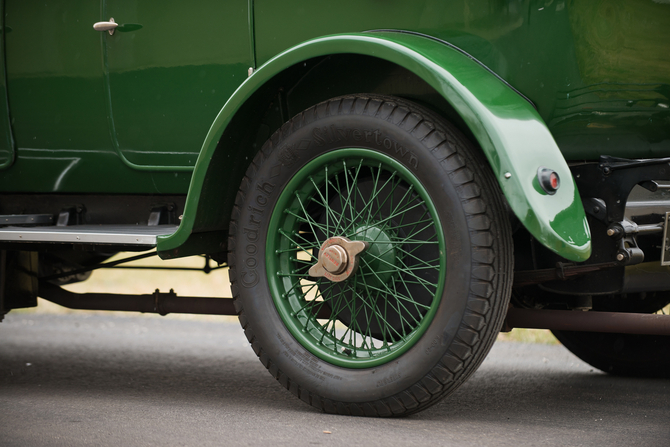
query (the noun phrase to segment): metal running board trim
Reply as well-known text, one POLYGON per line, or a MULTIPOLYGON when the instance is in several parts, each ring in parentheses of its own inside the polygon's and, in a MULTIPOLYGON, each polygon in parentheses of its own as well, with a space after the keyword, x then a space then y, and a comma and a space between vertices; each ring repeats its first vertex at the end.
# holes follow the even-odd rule
POLYGON ((0 242, 35 242, 58 243, 74 243, 149 246, 156 246, 158 235, 169 235, 175 232, 179 226, 173 225, 162 225, 149 227, 132 225, 79 225, 66 227, 31 227, 27 228, 17 227, 8 227, 0 228, 0 242))
POLYGON ((20 215, 14 214, 16 215, 0 215, 0 224, 3 225, 44 225, 42 224, 52 225, 54 221, 52 214, 32 214, 20 215))

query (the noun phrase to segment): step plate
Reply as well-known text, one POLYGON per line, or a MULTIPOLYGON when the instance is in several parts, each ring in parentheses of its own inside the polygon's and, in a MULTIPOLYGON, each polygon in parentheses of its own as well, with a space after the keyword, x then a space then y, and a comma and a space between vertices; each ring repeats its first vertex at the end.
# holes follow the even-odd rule
POLYGON ((6 227, 0 228, 0 241, 25 242, 72 243, 98 244, 150 246, 156 246, 158 235, 169 235, 175 232, 179 226, 173 225, 146 226, 124 225, 79 225, 67 227, 32 227, 28 228, 16 227, 6 227))

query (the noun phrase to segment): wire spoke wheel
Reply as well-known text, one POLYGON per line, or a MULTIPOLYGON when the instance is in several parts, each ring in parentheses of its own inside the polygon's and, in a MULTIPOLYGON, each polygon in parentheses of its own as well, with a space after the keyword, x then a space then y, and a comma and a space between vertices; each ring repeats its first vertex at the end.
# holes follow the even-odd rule
POLYGON ((293 336, 314 355, 335 365, 359 368, 375 366, 392 360, 412 346, 430 324, 441 297, 445 275, 445 242, 433 203, 419 181, 404 167, 387 156, 365 149, 342 149, 319 157, 300 170, 283 191, 272 216, 271 225, 279 230, 268 237, 268 279, 276 307, 293 336), (348 261, 356 267, 346 279, 336 281, 324 276, 316 278, 310 275, 310 267, 319 262, 319 252, 326 241, 334 237, 365 242, 368 248, 348 261))
POLYGON ((378 416, 402 415, 423 410, 454 391, 480 366, 501 328, 511 293, 513 259, 511 231, 500 187, 481 153, 451 124, 416 104, 388 96, 356 95, 336 98, 306 109, 278 129, 255 156, 240 186, 231 218, 228 256, 231 285, 240 322, 255 353, 274 379, 304 402, 329 413, 378 416))

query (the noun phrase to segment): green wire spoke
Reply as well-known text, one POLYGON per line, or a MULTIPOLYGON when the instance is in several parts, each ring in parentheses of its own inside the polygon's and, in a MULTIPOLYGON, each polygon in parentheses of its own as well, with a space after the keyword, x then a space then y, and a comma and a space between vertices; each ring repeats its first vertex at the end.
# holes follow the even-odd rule
POLYGON ((314 265, 314 262, 296 258, 291 258, 289 259, 293 262, 296 262, 309 265, 314 265))
POLYGON ((296 247, 284 249, 279 249, 275 250, 275 254, 279 255, 289 253, 297 252, 297 251, 309 253, 310 252, 301 247, 297 246, 296 247))
MULTIPOLYGON (((398 278, 400 282, 404 287, 408 295, 411 295, 411 292, 407 284, 401 274, 398 278)), ((412 304, 417 312, 417 313, 421 314, 421 313, 418 307, 419 302, 418 304, 415 300, 412 300, 411 304, 412 304)), ((394 282, 394 284, 394 289, 396 286, 394 282)), ((432 293, 434 292, 429 292, 432 293)))
MULTIPOLYGON (((349 177, 347 168, 346 161, 343 161, 344 171, 344 177, 346 185, 347 191, 347 199, 346 203, 350 204, 349 205, 349 209, 353 220, 355 213, 355 208, 352 202, 352 195, 353 187, 350 187, 349 182, 349 177)), ((360 164, 359 168, 356 173, 356 179, 360 170, 360 164)), ((352 182, 352 186, 356 184, 355 178, 352 182)), ((347 215, 345 209, 343 209, 343 215, 347 215)), ((355 193, 354 198, 355 200, 355 193)))
MULTIPOLYGON (((304 285, 299 282, 301 281, 296 281, 290 289, 285 292, 282 296, 287 296, 295 290, 296 290, 300 287, 304 287, 304 285)), ((319 284, 317 283, 316 283, 312 285, 312 288, 317 285, 319 284)), ((303 294, 305 293, 304 291, 303 294)))
MULTIPOLYGON (((361 217, 366 211, 369 207, 370 211, 368 214, 368 221, 372 220, 371 209, 372 209, 371 204, 379 195, 388 182, 392 180, 389 178, 382 187, 381 189, 377 190, 373 187, 374 194, 367 203, 359 190, 359 194, 362 200, 365 204, 362 210, 356 214, 356 215, 352 220, 352 226, 356 223, 357 219, 361 217)), ((350 230, 350 227, 344 229, 345 233, 350 230)))
MULTIPOLYGON (((395 282, 391 282, 391 283, 394 287, 392 291, 385 283, 382 283, 383 286, 388 289, 388 293, 395 297, 399 297, 397 291, 398 290, 395 290, 395 282)), ((406 310, 407 310, 404 306, 400 301, 397 301, 399 305, 400 306, 401 306, 406 310)), ((400 318, 404 320, 400 311, 400 309, 398 309, 398 313, 400 316, 400 318)), ((373 275, 375 275, 379 280, 379 278, 376 273, 372 270, 373 275)), ((419 322, 415 320, 415 323, 419 324, 419 322)), ((410 313, 410 317, 411 315, 414 320, 414 318, 410 313)))
POLYGON ((318 241, 311 241, 307 239, 299 233, 293 233, 293 237, 294 236, 301 239, 305 243, 301 243, 302 246, 310 249, 319 248, 320 248, 321 243, 320 245, 318 241))
POLYGON ((425 189, 409 169, 387 155, 367 149, 334 149, 318 156, 299 168, 280 193, 272 210, 266 242, 267 279, 274 305, 290 333, 307 350, 325 361, 344 368, 371 368, 390 362, 416 343, 432 321, 444 289, 445 264, 436 253, 447 253, 444 236, 435 206, 425 189), (335 236, 366 241, 369 249, 350 260, 359 262, 359 270, 340 283, 325 278, 310 278, 308 268, 319 261, 316 255, 324 241, 335 236), (433 281, 421 278, 429 271, 438 274, 433 281))
POLYGON ((306 275, 302 273, 294 273, 276 272, 277 276, 282 277, 287 277, 285 278, 292 277, 305 279, 306 275))
MULTIPOLYGON (((371 318, 375 310, 373 305, 369 303, 367 299, 362 299, 361 301, 363 305, 363 306, 360 307, 365 311, 366 307, 368 307, 369 308, 371 313, 369 317, 367 317, 367 312, 365 312, 366 316, 367 324, 367 331, 369 335, 370 338, 372 338, 372 334, 370 332, 370 326, 371 318)), ((359 291, 354 288, 355 287, 350 287, 350 289, 355 295, 359 294, 359 291)))
MULTIPOLYGON (((358 325, 357 320, 356 301, 357 300, 353 299, 349 302, 349 306, 351 313, 351 317, 350 326, 348 326, 346 331, 340 339, 340 341, 346 337, 347 331, 349 334, 349 344, 355 347, 355 333, 358 332, 354 330, 358 325), (353 344, 352 341, 352 335, 353 337, 353 344)), ((356 292, 354 292, 352 298, 356 298, 356 292)), ((356 277, 354 277, 355 282, 356 277)))
MULTIPOLYGON (((357 323, 358 329, 359 327, 359 332, 362 336, 361 349, 365 349, 369 351, 371 356, 371 351, 370 346, 366 347, 368 345, 367 340, 369 338, 372 344, 372 335, 370 331, 370 321, 372 317, 368 316, 367 307, 370 307, 370 311, 372 311, 372 307, 366 298, 361 295, 361 303, 363 304, 360 308, 359 312, 357 312, 357 319, 361 311, 363 314, 363 319, 367 322, 365 330, 361 331, 360 325, 357 323)), ((354 291, 354 297, 358 296, 360 292, 357 290, 354 291)))
MULTIPOLYGON (((318 225, 314 219, 308 214, 303 203, 302 202, 298 193, 296 191, 295 195, 305 216, 307 217, 307 222, 314 236, 318 246, 322 245, 321 244, 318 240, 317 235, 316 237, 316 232, 312 223, 313 222, 318 225)), ((321 229, 323 228, 322 226, 321 229)))
POLYGON ((430 309, 430 306, 425 305, 417 302, 409 297, 398 293, 396 288, 390 292, 388 291, 392 290, 387 286, 386 290, 376 287, 372 285, 368 285, 368 288, 375 291, 379 293, 391 294, 395 298, 400 299, 409 303, 415 304, 422 307, 426 309, 430 309))
POLYGON ((414 205, 409 208, 406 209, 399 212, 400 213, 393 214, 375 223, 375 224, 379 226, 392 219, 398 215, 398 214, 407 212, 420 206, 424 204, 424 202, 420 202, 420 203, 414 205))
MULTIPOLYGON (((414 225, 410 228, 408 232, 412 237, 415 235, 420 233, 420 230, 419 232, 415 232, 416 226, 419 225, 417 222, 414 222, 414 225)), ((427 209, 425 209, 419 220, 423 219, 425 216, 429 214, 427 209)), ((402 218, 400 224, 402 224, 402 218)))
MULTIPOLYGON (((313 196, 310 200, 320 206, 326 210, 326 226, 322 230, 327 235, 334 234, 330 232, 330 226, 328 222, 328 216, 331 216, 333 220, 337 220, 337 216, 338 217, 331 207, 326 204, 328 202, 322 202, 318 200, 313 196)), ((341 219, 341 214, 340 217, 341 219)))
POLYGON ((289 234, 283 230, 279 230, 278 233, 285 237, 285 238, 299 249, 305 252, 305 253, 309 253, 309 250, 319 247, 316 242, 307 240, 302 236, 300 236, 300 233, 293 233, 293 235, 289 234), (298 242, 292 237, 298 237, 306 243, 298 242))
POLYGON ((410 279, 405 278, 404 281, 405 283, 410 284, 418 284, 416 285, 422 284, 422 282, 410 280, 410 279))
MULTIPOLYGON (((418 321, 414 316, 405 306, 401 300, 397 300, 398 305, 404 309, 409 315, 414 321, 416 325, 420 324, 420 319, 418 321)), ((396 282, 393 282, 392 284, 395 291, 395 295, 393 296, 398 296, 401 294, 397 291, 396 282)), ((421 318, 421 314, 419 313, 420 317, 419 318, 421 318)), ((414 302, 411 303, 414 304, 414 302)), ((417 311, 418 313, 418 308, 417 311)))
MULTIPOLYGON (((352 178, 351 189, 347 194, 353 194, 353 198, 351 202, 351 219, 350 223, 356 222, 356 216, 355 218, 356 213, 358 196, 360 193, 358 186, 358 178, 362 165, 363 160, 360 160, 358 168, 357 168, 355 176, 352 178)), ((345 173, 345 179, 351 176, 351 172, 347 170, 345 173)))
MULTIPOLYGON (((398 259, 398 262, 402 264, 403 269, 400 271, 412 274, 416 271, 423 270, 439 270, 440 265, 433 265, 428 262, 438 262, 438 264, 441 259, 437 258, 432 261, 424 261, 417 258, 418 261, 427 265, 421 266, 407 266, 402 259, 398 259)), ((425 281, 422 277, 418 279, 425 281)))
POLYGON ((284 211, 286 212, 285 213, 291 216, 296 218, 297 220, 309 224, 311 221, 311 224, 316 226, 323 230, 324 229, 322 225, 317 222, 309 216, 308 216, 310 220, 300 215, 299 215, 288 209, 284 211))
MULTIPOLYGON (((412 227, 408 232, 407 238, 409 239, 414 237, 419 234, 423 231, 434 226, 434 223, 432 219, 429 219, 429 222, 426 222, 425 225, 418 230, 416 230, 418 223, 415 223, 412 227)), ((421 219, 428 213, 425 210, 421 218, 421 219)))
POLYGON ((389 230, 396 230, 410 226, 414 226, 419 224, 428 223, 432 223, 435 221, 431 218, 423 220, 413 223, 405 224, 401 225, 389 226, 386 228, 389 230))
MULTIPOLYGON (((393 289, 393 298, 400 299, 409 303, 425 308, 427 311, 431 307, 420 303, 419 303, 412 299, 408 297, 401 294, 398 294, 397 289, 393 289)), ((369 285, 368 288, 379 293, 389 294, 388 290, 381 289, 371 285, 369 285)))
MULTIPOLYGON (((398 294, 396 289, 391 290, 388 285, 387 285, 383 283, 382 285, 386 288, 386 290, 375 288, 373 287, 375 286, 369 286, 367 287, 373 288, 379 291, 391 294, 393 296, 396 298, 402 299, 409 302, 413 304, 415 304, 413 303, 420 304, 408 297, 406 297, 400 294, 398 294)), ((377 273, 373 271, 372 270, 373 275, 377 276, 377 273)), ((428 291, 432 294, 435 293, 432 291, 428 291)), ((395 282, 391 282, 391 284, 395 285, 395 282)), ((402 281, 401 277, 397 278, 402 281)), ((408 290, 408 294, 409 296, 409 292, 408 290)))
MULTIPOLYGON (((421 283, 422 287, 429 293, 431 294, 435 293, 435 291, 428 288, 428 286, 435 287, 436 287, 436 285, 431 283, 424 279, 418 276, 406 266, 405 265, 406 268, 405 273, 411 276, 421 283)), ((398 261, 404 265, 404 264, 401 259, 398 261)))
MULTIPOLYGON (((325 300, 321 301, 317 301, 318 296, 314 299, 309 301, 305 300, 305 305, 303 306, 299 309, 294 312, 296 315, 301 312, 302 312, 307 308, 311 306, 312 308, 315 304, 314 303, 324 304, 328 301, 325 300)), ((309 293, 314 287, 318 287, 319 285, 320 284, 316 283, 312 285, 311 284, 310 289, 306 290, 308 291, 303 291, 303 296, 307 293, 309 293)))
MULTIPOLYGON (((390 212, 391 216, 392 216, 398 212, 398 209, 401 205, 412 192, 414 187, 414 185, 410 185, 405 192, 395 207, 392 207, 392 211, 390 212)), ((408 204, 412 203, 410 202, 414 200, 418 197, 415 196, 407 204, 408 204)), ((399 182, 396 186, 396 187, 399 186, 399 182)))
MULTIPOLYGON (((376 321, 379 326, 382 333, 382 346, 389 346, 386 338, 387 318, 383 317, 384 321, 383 325, 380 319, 381 316, 378 310, 378 305, 380 294, 379 292, 374 294, 374 302, 372 305, 372 314, 375 318, 376 321)), ((368 286, 365 283, 365 277, 361 276, 362 281, 364 282, 364 286, 367 292, 368 292, 368 296, 372 296, 369 292, 368 286)))
MULTIPOLYGON (((329 229, 328 218, 328 212, 332 210, 330 208, 328 205, 327 209, 326 218, 326 231, 327 229, 326 235, 330 235, 329 229)), ((329 190, 328 186, 326 184, 325 191, 326 196, 325 198, 325 202, 326 204, 330 203, 328 198, 328 194, 329 190)), ((328 179, 328 166, 324 167, 325 174, 325 178, 328 179)), ((315 186, 317 192, 319 188, 315 186)))
MULTIPOLYGON (((376 274, 387 273, 404 272, 411 268, 412 269, 420 270, 422 269, 437 268, 431 265, 423 267, 408 267, 404 270, 400 270, 398 267, 382 258, 374 255, 368 252, 366 255, 382 262, 393 268, 390 270, 377 270, 376 274)), ((361 260, 365 260, 362 257, 361 260)), ((439 261, 439 258, 435 260, 439 261)))
POLYGON ((385 241, 384 244, 399 245, 417 245, 421 246, 424 245, 428 245, 439 244, 439 241, 426 241, 411 239, 406 241, 403 239, 404 240, 392 241, 385 241))
MULTIPOLYGON (((401 225, 403 224, 406 213, 401 214, 399 220, 398 224, 401 225)), ((418 197, 416 196, 412 196, 411 200, 410 200, 406 203, 409 204, 418 197)), ((403 202, 402 198, 401 200, 399 203, 399 204, 403 202)), ((403 198, 404 200, 404 197, 403 198)))
POLYGON ((338 220, 335 231, 342 231, 343 227, 342 222, 345 217, 346 212, 345 214, 344 210, 346 209, 347 200, 343 205, 342 201, 343 195, 341 192, 341 190, 339 182, 339 176, 335 176, 334 178, 336 183, 337 183, 336 191, 338 192, 339 200, 342 211, 338 220))
MULTIPOLYGON (((387 319, 382 317, 385 320, 383 325, 379 318, 380 316, 377 310, 377 305, 379 297, 379 292, 377 292, 374 297, 374 302, 371 306, 372 315, 374 315, 380 328, 382 331, 382 346, 387 345, 386 335, 387 319)), ((369 292, 369 288, 367 283, 365 279, 365 275, 360 275, 361 280, 366 291, 368 296, 373 296, 369 292)), ((368 322, 368 330, 370 327, 371 319, 368 322)))
MULTIPOLYGON (((334 341, 337 339, 335 332, 336 317, 341 311, 341 303, 344 299, 344 294, 340 293, 337 298, 335 302, 334 306, 330 306, 332 310, 331 317, 323 327, 327 327, 332 321, 332 328, 328 333, 334 341)), ((327 332, 324 331, 320 340, 321 344, 327 332)), ((335 341, 335 351, 337 348, 337 344, 335 341)))
MULTIPOLYGON (((403 338, 404 336, 399 333, 395 331, 393 327, 388 325, 387 323, 388 319, 384 318, 384 326, 379 320, 378 322, 380 325, 380 327, 388 327, 398 334, 399 337, 403 338)), ((368 307, 372 310, 370 311, 376 312, 375 308, 364 300, 363 303, 368 305, 368 307)), ((385 343, 388 344, 385 339, 384 340, 385 343)))
MULTIPOLYGON (((308 254, 316 261, 318 261, 318 259, 312 255, 309 251, 303 248, 296 242, 284 231, 280 229, 278 232, 280 234, 290 241, 293 244, 298 247, 303 251, 308 254)), ((315 247, 311 247, 309 248, 313 248, 315 247)))
MULTIPOLYGON (((355 220, 357 219, 364 213, 365 209, 362 209, 356 216, 353 220, 350 226, 343 230, 345 234, 350 231, 352 226, 356 224, 355 220)), ((381 189, 375 193, 375 199, 381 193, 383 189, 394 177, 396 173, 393 173, 391 177, 385 182, 381 189)), ((392 194, 395 189, 399 184, 399 182, 393 187, 392 191, 382 204, 378 207, 378 211, 382 209, 380 208, 385 205, 386 202, 392 194)), ((368 219, 370 221, 372 220, 373 216, 370 215, 368 219)), ((354 233, 353 235, 358 234, 354 233)), ((372 202, 370 201, 368 204, 372 202)))
POLYGON ((396 247, 395 249, 400 252, 405 254, 424 266, 423 268, 415 266, 409 267, 407 268, 415 269, 419 269, 432 268, 439 269, 439 265, 440 257, 429 261, 426 261, 405 250, 401 247, 396 247), (431 264, 431 262, 438 262, 438 265, 431 264))
POLYGON ((377 210, 381 209, 378 198, 379 195, 387 183, 388 179, 382 187, 383 188, 378 188, 379 178, 382 171, 381 166, 382 168, 381 162, 377 167, 377 175, 374 179, 373 190, 375 193, 373 197, 371 197, 370 202, 369 211, 367 220, 370 221, 372 218, 372 202, 376 200, 377 206, 377 210))

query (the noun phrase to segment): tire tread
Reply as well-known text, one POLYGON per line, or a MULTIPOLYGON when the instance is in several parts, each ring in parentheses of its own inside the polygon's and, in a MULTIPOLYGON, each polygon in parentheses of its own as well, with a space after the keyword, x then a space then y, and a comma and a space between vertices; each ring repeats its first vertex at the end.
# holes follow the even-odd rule
POLYGON ((488 353, 504 320, 512 282, 512 239, 509 225, 494 225, 493 222, 507 222, 507 215, 503 196, 493 176, 482 176, 469 167, 487 163, 480 151, 471 145, 459 131, 428 110, 400 99, 371 95, 358 95, 337 98, 319 104, 298 115, 278 129, 257 154, 242 181, 237 195, 230 226, 229 255, 230 277, 236 311, 249 342, 263 364, 282 386, 307 403, 327 413, 386 417, 411 414, 425 409, 451 393, 473 373, 488 353), (420 381, 394 396, 370 402, 353 403, 335 402, 301 389, 298 383, 292 381, 271 361, 270 357, 256 341, 239 298, 234 258, 237 223, 255 172, 277 145, 296 129, 322 117, 334 114, 339 115, 359 114, 377 117, 392 123, 410 134, 429 150, 454 183, 464 209, 467 214, 472 246, 480 247, 473 251, 473 265, 470 292, 465 314, 457 333, 457 341, 420 381))

